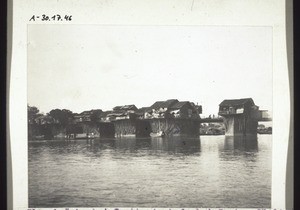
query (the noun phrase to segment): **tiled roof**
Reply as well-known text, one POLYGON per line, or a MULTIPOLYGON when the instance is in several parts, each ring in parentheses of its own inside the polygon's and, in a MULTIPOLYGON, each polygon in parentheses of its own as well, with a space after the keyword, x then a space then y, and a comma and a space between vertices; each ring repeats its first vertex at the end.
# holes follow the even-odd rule
POLYGON ((133 104, 129 105, 117 106, 112 109, 114 110, 133 110, 131 109, 136 110, 137 110, 137 107, 133 104))
POLYGON ((104 112, 100 109, 91 109, 93 110, 84 111, 79 114, 82 115, 90 115, 94 113, 95 112, 100 112, 98 113, 104 112))
POLYGON ((161 105, 165 102, 163 101, 158 101, 156 102, 149 108, 154 109, 158 109, 163 106, 161 105))
POLYGON ((248 102, 252 103, 252 105, 255 105, 253 99, 251 98, 244 98, 242 99, 231 99, 227 100, 227 99, 221 102, 220 105, 221 106, 236 106, 243 105, 248 102))
POLYGON ((178 102, 170 107, 172 109, 180 109, 186 104, 190 104, 190 102, 186 101, 180 101, 182 102, 178 102))
POLYGON ((134 113, 139 114, 143 114, 151 108, 149 107, 143 107, 139 109, 134 113))
POLYGON ((100 116, 102 117, 106 117, 107 115, 112 113, 112 111, 105 111, 101 113, 100 116))
POLYGON ((176 103, 179 102, 177 99, 169 99, 171 100, 163 101, 158 101, 153 104, 150 108, 153 109, 165 108, 169 108, 176 103))

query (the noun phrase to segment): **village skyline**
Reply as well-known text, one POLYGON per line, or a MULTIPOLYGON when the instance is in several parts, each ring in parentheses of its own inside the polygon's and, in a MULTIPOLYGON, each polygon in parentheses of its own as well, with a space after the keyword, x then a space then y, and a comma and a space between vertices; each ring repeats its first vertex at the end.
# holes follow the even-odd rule
POLYGON ((236 27, 154 26, 102 26, 70 25, 66 26, 52 25, 29 25, 28 32, 28 104, 39 107, 40 111, 46 113, 54 108, 68 109, 78 113, 87 110, 96 109, 109 110, 118 105, 135 104, 138 108, 149 106, 155 101, 162 101, 170 99, 175 99, 197 103, 203 107, 203 115, 217 114, 219 104, 225 99, 253 98, 254 102, 262 109, 272 111, 272 29, 267 27, 236 27))
MULTIPOLYGON (((108 109, 103 109, 100 107, 84 110, 77 112, 67 108, 53 108, 47 112, 42 112, 44 111, 40 110, 38 106, 27 104, 28 107, 34 107, 38 109, 38 113, 42 115, 48 115, 51 111, 59 109, 60 110, 65 110, 70 111, 74 115, 79 115, 83 113, 88 112, 100 111, 103 113, 110 113, 116 109, 118 109, 122 107, 132 106, 136 108, 136 111, 143 112, 145 113, 146 110, 151 110, 151 107, 155 106, 155 104, 160 103, 164 103, 168 101, 177 101, 180 103, 189 103, 197 109, 199 110, 199 116, 206 118, 206 117, 211 118, 215 118, 220 117, 218 113, 219 111, 219 105, 217 112, 213 113, 206 114, 205 112, 203 115, 203 107, 201 104, 186 100, 185 101, 176 99, 167 99, 169 100, 157 101, 156 101, 150 105, 139 107, 141 106, 136 106, 136 104, 127 104, 117 105, 108 109)), ((267 111, 271 116, 272 114, 272 110, 264 110, 267 111)), ((242 98, 245 99, 247 98, 242 98)), ((263 110, 265 109, 260 109, 263 110)))

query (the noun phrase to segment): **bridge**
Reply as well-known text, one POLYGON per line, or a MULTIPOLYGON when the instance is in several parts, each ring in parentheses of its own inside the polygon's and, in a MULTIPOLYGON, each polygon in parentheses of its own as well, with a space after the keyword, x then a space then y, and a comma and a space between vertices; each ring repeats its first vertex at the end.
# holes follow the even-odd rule
MULTIPOLYGON (((99 135, 103 137, 108 136, 132 136, 143 137, 150 136, 151 133, 158 133, 162 132, 168 135, 185 135, 196 136, 200 134, 200 123, 223 123, 225 128, 225 136, 242 136, 257 135, 258 122, 262 122, 273 121, 266 110, 259 110, 259 107, 255 105, 254 101, 250 98, 246 98, 242 99, 237 99, 223 100, 219 105, 218 117, 200 118, 199 113, 189 102, 179 102, 175 100, 169 100, 167 105, 160 107, 153 106, 142 113, 137 112, 137 110, 132 110, 127 114, 122 112, 122 117, 119 117, 120 113, 110 114, 111 115, 116 115, 118 116, 105 122, 99 122, 98 129, 99 135), (173 103, 178 105, 169 105, 173 103)), ((82 128, 87 132, 92 129, 90 125, 82 128)), ((158 105, 157 101, 154 105, 158 105)))
MULTIPOLYGON (((224 118, 222 117, 218 117, 214 118, 203 118, 199 119, 199 122, 202 123, 224 123, 224 118)), ((259 122, 271 122, 272 120, 272 118, 270 117, 261 117, 256 120, 259 122)), ((259 111, 262 112, 268 112, 264 110, 265 111, 259 111)))
POLYGON ((146 107, 138 109, 133 105, 128 105, 120 107, 115 107, 113 111, 109 111, 107 115, 102 116, 98 121, 85 120, 76 121, 68 126, 64 130, 56 128, 55 124, 47 124, 28 125, 29 135, 34 136, 42 136, 40 135, 50 136, 67 135, 81 133, 92 134, 97 137, 104 137, 111 138, 115 136, 126 136, 147 137, 153 134, 165 133, 167 135, 181 135, 196 136, 200 135, 200 123, 223 123, 225 128, 225 136, 242 136, 257 135, 258 122, 267 122, 272 120, 267 110, 260 110, 251 98, 244 98, 242 99, 227 99, 222 101, 219 105, 218 117, 200 118, 199 113, 202 113, 202 106, 194 104, 188 101, 179 101, 175 99, 155 102, 151 107, 146 107))
POLYGON ((182 134, 187 135, 199 135, 200 123, 223 123, 225 126, 225 136, 242 136, 257 135, 258 122, 267 122, 272 120, 267 110, 259 110, 259 107, 255 105, 254 101, 250 98, 245 98, 243 99, 236 99, 224 100, 220 103, 219 108, 218 117, 200 118, 167 118, 163 117, 159 118, 144 119, 140 119, 135 122, 131 121, 130 126, 128 123, 121 121, 115 121, 116 131, 120 134, 125 133, 120 129, 124 129, 124 125, 128 124, 126 133, 130 133, 129 129, 130 130, 135 131, 131 133, 136 133, 136 135, 145 134, 147 135, 151 132, 157 132, 162 131, 168 135, 182 134))
POLYGON ((224 119, 221 117, 217 117, 215 118, 202 118, 198 121, 201 123, 223 123, 224 119))
MULTIPOLYGON (((116 120, 111 122, 114 124, 116 135, 119 136, 125 135, 148 136, 152 132, 157 133, 161 131, 168 135, 173 135, 177 134, 184 135, 199 135, 200 123, 223 123, 225 126, 225 136, 242 136, 257 135, 258 122, 263 122, 272 121, 272 119, 269 115, 267 110, 259 110, 259 108, 251 98, 244 98, 242 99, 237 99, 223 100, 219 105, 218 117, 201 118, 193 116, 191 117, 182 117, 178 114, 179 117, 166 115, 164 116, 156 116, 149 118, 130 119, 116 120)), ((167 114, 167 109, 165 109, 165 110, 167 114)))

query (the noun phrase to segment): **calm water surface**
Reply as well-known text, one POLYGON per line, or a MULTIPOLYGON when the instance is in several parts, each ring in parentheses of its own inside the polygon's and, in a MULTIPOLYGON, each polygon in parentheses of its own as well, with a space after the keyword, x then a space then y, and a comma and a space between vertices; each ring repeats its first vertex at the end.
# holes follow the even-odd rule
POLYGON ((272 135, 258 135, 258 139, 243 140, 220 136, 202 136, 198 138, 175 137, 169 138, 149 138, 139 139, 131 138, 95 140, 91 142, 83 140, 69 142, 52 140, 39 142, 29 142, 29 207, 36 207, 266 207, 271 208, 271 155, 272 135))

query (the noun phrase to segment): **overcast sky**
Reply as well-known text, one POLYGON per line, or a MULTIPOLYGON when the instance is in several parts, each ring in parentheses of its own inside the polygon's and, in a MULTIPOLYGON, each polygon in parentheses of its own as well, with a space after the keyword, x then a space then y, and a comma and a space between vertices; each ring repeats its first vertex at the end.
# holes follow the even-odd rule
POLYGON ((46 113, 55 108, 65 108, 77 112, 93 109, 108 110, 117 105, 134 104, 138 107, 149 106, 156 101, 170 99, 187 100, 203 105, 203 114, 217 114, 219 102, 225 99, 252 97, 255 103, 262 109, 272 110, 272 29, 268 27, 238 27, 202 26, 112 26, 90 25, 28 25, 28 103, 38 107, 42 112, 46 113))

